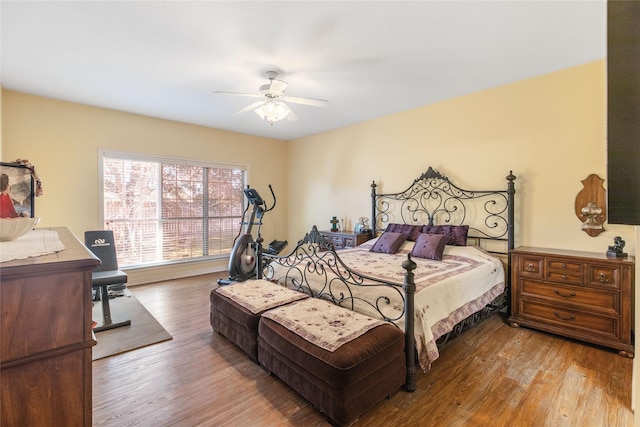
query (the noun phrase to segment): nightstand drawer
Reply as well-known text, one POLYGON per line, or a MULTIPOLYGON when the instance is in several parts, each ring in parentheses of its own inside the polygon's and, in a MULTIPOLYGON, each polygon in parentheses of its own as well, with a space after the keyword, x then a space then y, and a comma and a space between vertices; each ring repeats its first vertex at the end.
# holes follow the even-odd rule
POLYGON ((549 301, 550 303, 576 307, 581 307, 606 314, 616 316, 619 312, 619 293, 615 292, 599 292, 592 289, 576 286, 567 286, 527 279, 521 279, 520 296, 524 298, 536 298, 549 301))
POLYGON ((571 335, 571 331, 578 331, 587 332, 591 335, 598 335, 617 339, 619 330, 618 321, 616 317, 605 316, 560 306, 549 305, 535 301, 524 299, 520 301, 521 316, 524 318, 532 318, 542 323, 558 327, 568 331, 567 335, 571 335))

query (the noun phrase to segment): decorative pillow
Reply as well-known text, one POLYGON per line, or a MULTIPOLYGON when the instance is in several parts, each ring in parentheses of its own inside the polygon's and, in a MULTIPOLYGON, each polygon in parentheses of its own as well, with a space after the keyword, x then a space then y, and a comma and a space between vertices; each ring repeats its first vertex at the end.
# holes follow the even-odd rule
POLYGON ((391 232, 401 233, 407 236, 407 240, 411 241, 415 241, 417 237, 422 231, 422 225, 400 224, 395 223, 391 223, 387 225, 386 231, 391 232))
POLYGON ((441 261, 443 256, 443 251, 446 245, 449 240, 449 236, 441 234, 433 234, 421 233, 418 237, 411 253, 413 257, 423 258, 441 261))
POLYGON ((401 244, 406 240, 407 240, 407 236, 401 233, 395 232, 391 232, 385 231, 378 239, 370 250, 373 252, 393 254, 397 252, 401 244))
POLYGON ((468 225, 461 225, 457 226, 453 225, 444 225, 432 226, 426 225, 422 227, 422 233, 446 235, 449 236, 449 240, 448 245, 457 246, 467 246, 467 238, 469 227, 468 225))

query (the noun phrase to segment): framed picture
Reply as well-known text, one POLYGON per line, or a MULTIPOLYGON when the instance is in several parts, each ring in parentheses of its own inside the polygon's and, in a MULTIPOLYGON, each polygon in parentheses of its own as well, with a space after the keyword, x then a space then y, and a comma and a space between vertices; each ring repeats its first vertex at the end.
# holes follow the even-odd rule
POLYGON ((20 216, 27 217, 34 217, 34 180, 31 169, 27 166, 15 163, 8 163, 0 162, 0 218, 20 216))

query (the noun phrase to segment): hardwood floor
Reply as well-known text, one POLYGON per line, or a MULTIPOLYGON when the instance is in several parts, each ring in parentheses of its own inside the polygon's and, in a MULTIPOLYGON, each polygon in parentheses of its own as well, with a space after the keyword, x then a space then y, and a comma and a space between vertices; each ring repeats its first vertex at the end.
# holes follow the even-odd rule
MULTIPOLYGON (((500 315, 495 315, 445 347, 429 373, 418 373, 418 390, 413 393, 400 391, 378 405, 356 422, 354 426, 558 426, 633 427, 633 415, 630 409, 632 360, 619 356, 616 352, 575 342, 541 332, 523 328, 511 329, 500 315)), ((293 390, 249 360, 244 353, 220 335, 213 333, 209 321, 209 294, 219 275, 208 275, 129 288, 172 336, 173 340, 93 362, 93 425, 101 426, 327 426, 328 421, 293 390)))

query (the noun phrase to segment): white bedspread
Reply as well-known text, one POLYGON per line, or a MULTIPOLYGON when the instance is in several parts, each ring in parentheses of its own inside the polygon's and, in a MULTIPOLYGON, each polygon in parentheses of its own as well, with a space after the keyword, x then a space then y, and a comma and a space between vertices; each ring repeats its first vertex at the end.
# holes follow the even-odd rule
MULTIPOLYGON (((411 257, 418 267, 414 271, 416 288, 415 301, 415 330, 416 344, 420 365, 425 372, 439 356, 436 340, 451 330, 455 324, 479 310, 504 291, 505 275, 502 260, 476 247, 445 246, 443 261, 437 261, 411 257)), ((414 242, 405 242, 398 252, 392 255, 369 252, 375 241, 374 239, 355 248, 339 250, 338 255, 348 267, 362 274, 402 284, 405 270, 401 266, 413 246, 414 242)), ((374 302, 379 295, 386 295, 390 300, 388 306, 384 300, 378 299, 378 304, 386 316, 391 319, 399 317, 402 310, 402 300, 400 295, 396 292, 377 287, 356 287, 359 296, 374 302)), ((315 291, 331 282, 324 276, 315 277, 311 274, 306 274, 306 281, 310 282, 315 291)), ((353 310, 376 317, 375 308, 357 301, 353 310)), ((332 283, 334 296, 340 290, 339 285, 332 283)), ((399 327, 404 328, 404 319, 394 321, 399 327)), ((280 277, 283 271, 279 269, 274 278, 280 277)))

